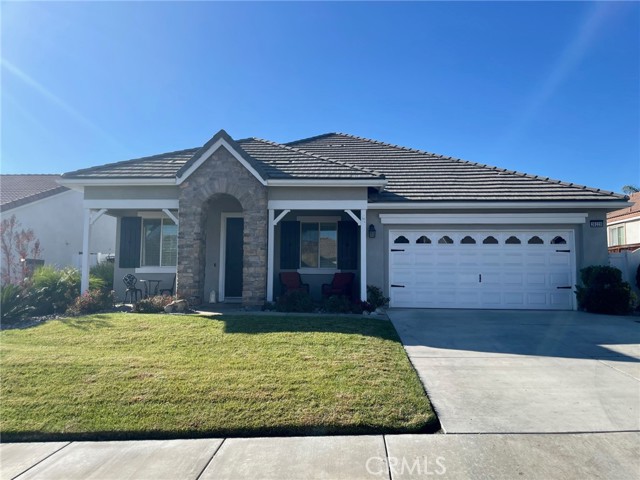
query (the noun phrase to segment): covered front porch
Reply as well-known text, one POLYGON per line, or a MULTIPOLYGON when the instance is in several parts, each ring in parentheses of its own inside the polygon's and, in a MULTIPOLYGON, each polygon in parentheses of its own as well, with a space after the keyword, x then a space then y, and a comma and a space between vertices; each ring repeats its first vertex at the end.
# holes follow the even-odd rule
POLYGON ((297 272, 305 284, 309 285, 309 292, 316 301, 322 299, 322 285, 331 283, 335 273, 352 272, 355 279, 350 297, 354 299, 366 300, 366 260, 367 244, 366 201, 356 200, 270 200, 268 210, 267 301, 275 301, 284 291, 280 275, 284 272, 297 272))
MULTIPOLYGON (((90 268, 89 247, 92 236, 92 226, 103 214, 117 218, 116 235, 116 250, 114 266, 114 289, 117 301, 124 301, 127 288, 123 280, 125 276, 130 274, 136 277, 135 288, 139 289, 137 298, 162 292, 175 294, 177 268, 178 232, 179 225, 177 200, 113 200, 84 200, 83 247, 81 254, 81 291, 86 291, 89 287, 89 276, 90 268)), ((129 294, 126 301, 130 301, 129 294)))

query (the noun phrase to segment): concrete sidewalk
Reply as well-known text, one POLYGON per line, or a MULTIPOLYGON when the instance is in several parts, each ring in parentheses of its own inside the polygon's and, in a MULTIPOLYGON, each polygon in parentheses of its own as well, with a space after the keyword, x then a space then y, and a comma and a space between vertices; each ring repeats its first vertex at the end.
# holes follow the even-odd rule
POLYGON ((619 433, 573 434, 396 435, 211 439, 151 441, 20 443, 0 444, 0 479, 116 479, 120 480, 169 479, 255 479, 266 480, 309 479, 328 480, 436 478, 456 479, 477 478, 508 479, 573 479, 600 478, 637 479, 640 475, 640 432, 623 432, 619 433))

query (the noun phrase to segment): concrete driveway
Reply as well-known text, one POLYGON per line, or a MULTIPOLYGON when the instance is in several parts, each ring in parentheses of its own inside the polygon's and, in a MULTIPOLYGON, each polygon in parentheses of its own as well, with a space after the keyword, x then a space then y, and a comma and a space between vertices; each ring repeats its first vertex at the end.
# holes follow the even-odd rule
POLYGON ((640 431, 640 318, 596 315, 576 312, 442 310, 391 309, 388 314, 396 328, 435 408, 444 431, 448 433, 516 433, 611 432, 640 431))

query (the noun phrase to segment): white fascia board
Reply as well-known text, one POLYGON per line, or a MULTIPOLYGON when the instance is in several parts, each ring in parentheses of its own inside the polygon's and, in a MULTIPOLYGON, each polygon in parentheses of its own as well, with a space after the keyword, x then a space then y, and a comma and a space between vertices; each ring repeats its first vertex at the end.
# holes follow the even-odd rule
POLYGON ((145 209, 152 210, 175 209, 179 209, 179 200, 175 199, 158 199, 116 200, 84 200, 83 204, 85 208, 96 209, 100 209, 104 208, 109 209, 145 209))
POLYGON ((285 209, 294 210, 343 210, 347 209, 354 210, 361 210, 367 208, 367 200, 268 200, 268 209, 285 210, 285 209))
POLYGON ((621 220, 613 221, 607 221, 607 226, 613 226, 625 223, 628 223, 640 221, 640 213, 639 215, 621 220))
POLYGON ((418 224, 422 225, 433 224, 462 224, 466 225, 475 224, 475 225, 484 224, 581 224, 586 222, 587 213, 558 213, 538 214, 527 213, 523 214, 511 213, 506 214, 480 214, 476 215, 464 214, 380 214, 381 223, 390 225, 409 224, 418 224))
POLYGON ((58 184, 71 188, 90 186, 143 186, 166 185, 175 185, 177 181, 173 178, 111 178, 89 179, 63 179, 56 180, 58 184))
POLYGON ((604 202, 594 201, 564 201, 542 202, 443 202, 432 201, 422 203, 418 202, 403 202, 369 203, 369 209, 374 210, 409 210, 420 209, 424 210, 445 209, 526 209, 565 209, 569 208, 592 209, 599 209, 616 210, 622 208, 632 206, 628 201, 621 200, 619 201, 608 201, 604 202))
POLYGON ((263 185, 267 186, 266 182, 258 173, 228 142, 222 138, 220 138, 192 165, 174 182, 178 185, 182 183, 196 170, 216 151, 223 145, 232 155, 237 160, 263 185))
POLYGON ((267 186, 273 186, 296 187, 302 186, 309 187, 352 187, 357 186, 361 187, 365 186, 378 187, 386 186, 387 180, 359 180, 355 179, 343 180, 337 179, 333 180, 329 179, 272 179, 267 181, 267 186))

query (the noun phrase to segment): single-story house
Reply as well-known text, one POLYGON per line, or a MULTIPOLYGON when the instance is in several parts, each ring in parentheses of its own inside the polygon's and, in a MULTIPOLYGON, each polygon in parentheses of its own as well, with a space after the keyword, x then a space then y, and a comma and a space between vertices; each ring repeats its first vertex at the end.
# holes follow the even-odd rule
MULTIPOLYGON (((14 215, 20 224, 18 229, 33 230, 36 239, 40 241, 42 253, 40 259, 45 263, 59 267, 74 266, 79 267, 80 253, 82 249, 82 223, 78 220, 82 218, 83 206, 83 194, 60 185, 58 181, 61 175, 41 174, 18 174, 14 175, 2 174, 0 178, 0 210, 2 219, 9 219, 14 215)), ((94 224, 92 239, 88 251, 92 263, 97 262, 98 257, 114 255, 116 243, 115 238, 116 219, 112 217, 104 217, 94 224)))
MULTIPOLYGON (((84 191, 84 243, 90 242, 92 221, 106 214, 117 218, 116 279, 128 273, 169 283, 177 273, 177 293, 196 303, 207 303, 215 291, 216 301, 241 301, 246 305, 260 305, 280 295, 279 272, 298 271, 315 297, 336 272, 356 273, 356 295, 365 300, 367 284, 379 286, 390 298, 392 307, 531 309, 576 309, 573 291, 579 269, 592 264, 607 264, 606 212, 627 206, 627 196, 344 134, 330 133, 282 144, 255 138, 234 140, 222 129, 201 147, 177 151, 64 173, 61 184, 84 191)), ((83 288, 87 287, 87 267, 83 271, 83 288)))
POLYGON ((627 250, 632 251, 640 248, 640 192, 631 193, 629 201, 632 202, 631 206, 610 212, 607 215, 608 244, 610 253, 622 252, 627 250))

